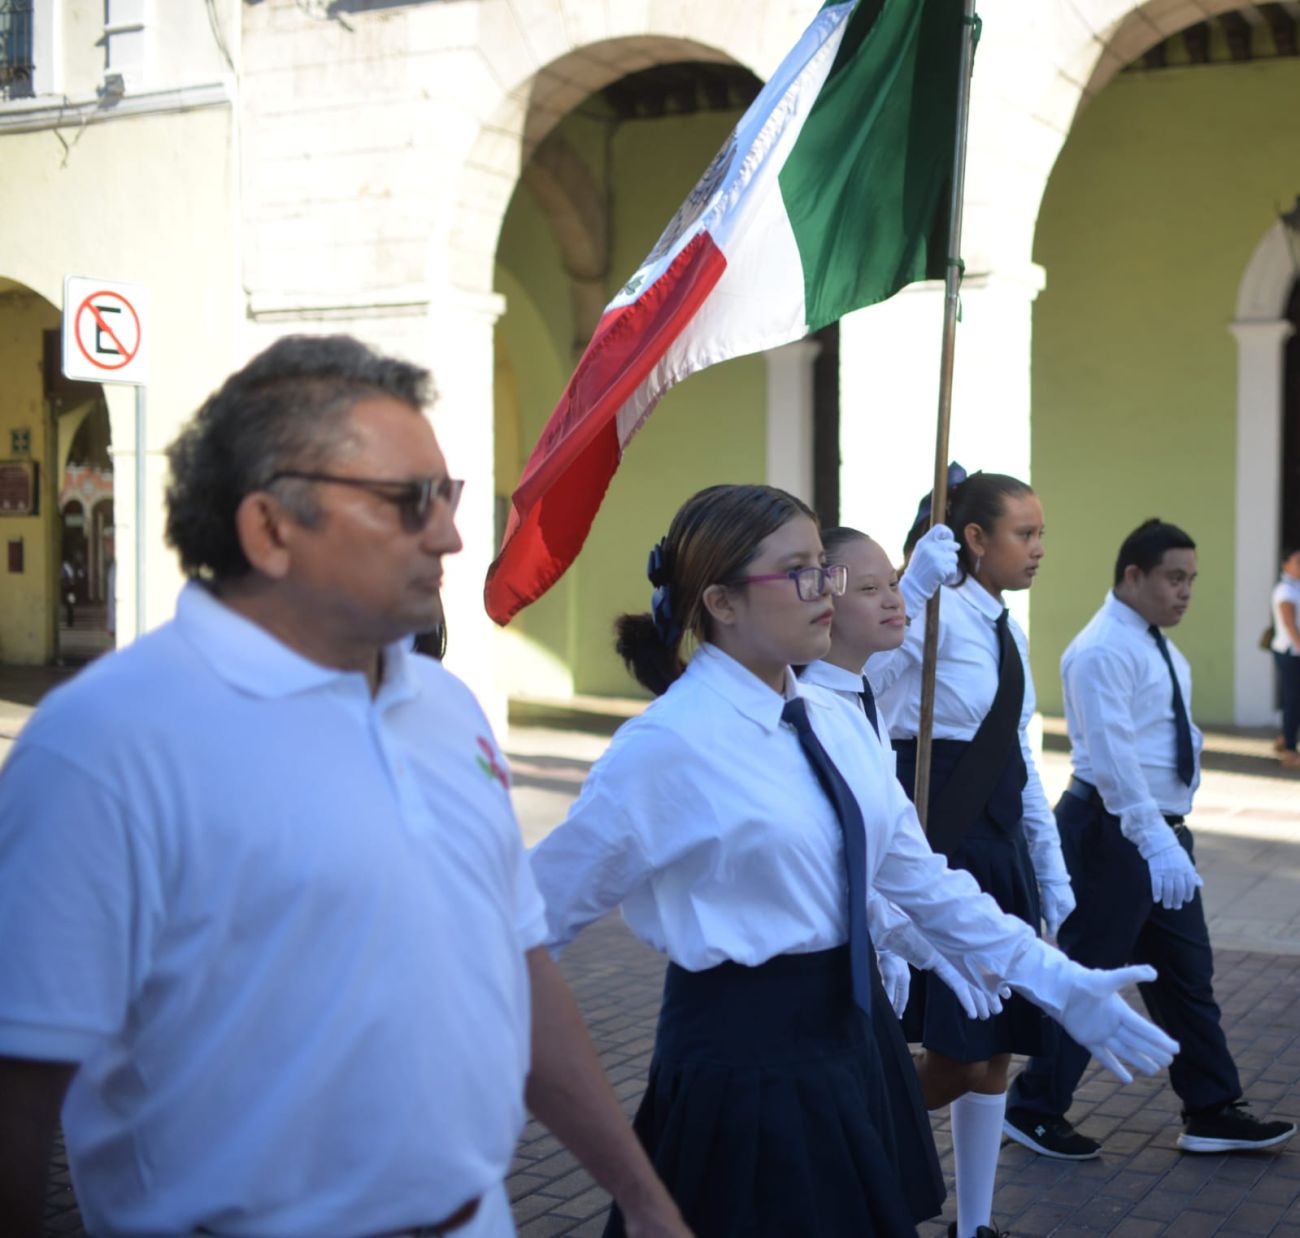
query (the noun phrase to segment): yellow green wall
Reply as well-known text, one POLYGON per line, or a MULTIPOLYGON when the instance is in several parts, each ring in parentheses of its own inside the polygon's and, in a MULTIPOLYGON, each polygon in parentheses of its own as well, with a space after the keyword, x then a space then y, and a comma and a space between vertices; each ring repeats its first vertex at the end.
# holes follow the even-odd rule
POLYGON ((59 326, 59 311, 47 301, 29 291, 15 290, 0 294, 0 386, 0 459, 22 459, 11 452, 11 431, 24 428, 30 432, 30 457, 38 466, 39 510, 34 516, 0 515, 0 662, 23 664, 45 663, 54 655, 54 595, 58 577, 57 520, 60 471, 54 431, 45 405, 41 359, 43 330, 59 326), (23 572, 9 572, 9 543, 22 542, 23 572))
POLYGON ((1099 605, 1109 584, 1119 542, 1140 521, 1155 515, 1185 527, 1198 543, 1201 574, 1194 605, 1176 636, 1195 668, 1195 716, 1206 723, 1232 719, 1232 678, 1236 348, 1228 331, 1244 269, 1261 238, 1300 187, 1300 61, 1278 60, 1120 76, 1078 118, 1047 187, 1036 236, 1035 257, 1048 274, 1034 314, 1032 454, 1033 480, 1046 509, 1049 555, 1032 595, 1033 663, 1040 704, 1049 713, 1061 710, 1058 664, 1065 645, 1099 605))
MULTIPOLYGON (((612 651, 612 622, 623 611, 648 609, 650 588, 643 574, 647 555, 684 499, 707 484, 766 480, 766 372, 762 357, 748 357, 710 368, 670 392, 632 443, 608 493, 582 554, 561 582, 510 625, 541 660, 530 673, 526 658, 512 663, 511 693, 554 695, 559 677, 547 673, 560 665, 571 669, 573 692, 627 696, 640 692, 612 651)), ((522 183, 506 216, 498 252, 498 288, 508 303, 499 325, 497 416, 497 491, 508 494, 572 370, 573 310, 569 282, 546 221, 522 183), (512 462, 503 448, 515 433, 509 419, 517 415, 519 456, 512 462), (502 383, 503 364, 511 381, 502 383)), ((561 128, 562 135, 581 151, 594 177, 610 186, 610 297, 637 267, 739 117, 733 113, 705 113, 690 116, 627 122, 611 129, 587 115, 575 114, 561 128)))

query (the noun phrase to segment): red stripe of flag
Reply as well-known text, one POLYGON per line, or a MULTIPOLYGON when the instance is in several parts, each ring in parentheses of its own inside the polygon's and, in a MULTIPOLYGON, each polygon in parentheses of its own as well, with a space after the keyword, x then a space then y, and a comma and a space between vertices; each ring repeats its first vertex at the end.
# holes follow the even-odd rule
MULTIPOLYGON (((501 551, 488 571, 484 597, 488 615, 501 626, 554 585, 580 551, 621 457, 616 417, 684 330, 725 271, 726 259, 707 232, 701 232, 681 251, 664 273, 634 302, 605 313, 529 459, 515 493, 501 551)), ((664 391, 652 391, 642 421, 664 391)))

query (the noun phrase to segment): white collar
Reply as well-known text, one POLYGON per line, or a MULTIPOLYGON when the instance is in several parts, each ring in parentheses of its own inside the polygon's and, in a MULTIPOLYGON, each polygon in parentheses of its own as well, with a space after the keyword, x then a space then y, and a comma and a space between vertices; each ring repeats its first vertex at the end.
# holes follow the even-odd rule
POLYGON ((1135 631, 1139 631, 1145 634, 1149 633, 1150 625, 1136 610, 1116 596, 1113 591, 1109 590, 1103 603, 1103 609, 1111 618, 1135 631))
POLYGON ((953 591, 978 613, 995 623, 1001 616, 1006 606, 991 594, 972 576, 968 575, 953 591))
MULTIPOLYGON (((352 679, 370 693, 363 673, 324 666, 311 660, 287 646, 262 627, 221 602, 201 583, 191 580, 184 586, 178 599, 175 622, 179 631, 221 678, 246 694, 266 698, 284 697, 352 679)), ((397 642, 383 648, 383 677, 376 699, 391 705, 415 696, 419 687, 403 642, 397 642)))
POLYGON ((859 693, 863 690, 862 672, 854 673, 823 659, 806 665, 800 677, 802 682, 814 684, 838 691, 859 693))
POLYGON ((777 730, 781 724, 781 717, 785 702, 798 694, 798 682, 787 666, 784 694, 776 692, 731 656, 716 646, 706 643, 701 645, 689 662, 686 675, 698 680, 725 700, 739 713, 769 732, 777 730))

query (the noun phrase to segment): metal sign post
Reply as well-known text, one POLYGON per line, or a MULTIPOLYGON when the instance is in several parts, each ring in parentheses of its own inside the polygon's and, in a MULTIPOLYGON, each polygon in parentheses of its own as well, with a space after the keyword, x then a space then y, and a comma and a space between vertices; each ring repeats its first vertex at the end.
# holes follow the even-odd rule
POLYGON ((135 386, 135 635, 142 635, 145 625, 146 413, 146 391, 148 359, 148 290, 144 286, 75 276, 65 276, 62 341, 63 373, 68 379, 135 386))

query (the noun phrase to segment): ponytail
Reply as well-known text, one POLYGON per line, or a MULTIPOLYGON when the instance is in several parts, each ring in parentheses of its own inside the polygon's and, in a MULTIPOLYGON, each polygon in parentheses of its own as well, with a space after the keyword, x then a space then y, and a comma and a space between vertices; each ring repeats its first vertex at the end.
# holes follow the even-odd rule
POLYGON ((686 666, 679 652, 680 641, 671 646, 664 642, 651 613, 629 614, 620 615, 615 622, 615 648, 629 672, 638 682, 655 696, 662 695, 683 672, 686 666))

